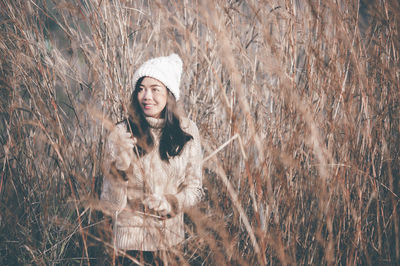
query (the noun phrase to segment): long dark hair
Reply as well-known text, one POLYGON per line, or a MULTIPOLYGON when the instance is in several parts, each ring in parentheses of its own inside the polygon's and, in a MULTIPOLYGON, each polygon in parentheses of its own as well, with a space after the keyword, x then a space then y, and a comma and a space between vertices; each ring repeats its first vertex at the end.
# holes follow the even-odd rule
MULTIPOLYGON (((174 95, 167 89, 168 93, 168 97, 166 106, 162 112, 161 117, 165 119, 165 122, 160 139, 159 148, 159 152, 161 159, 168 162, 170 157, 180 155, 186 143, 194 137, 185 132, 181 127, 179 116, 177 112, 177 105, 174 95)), ((137 97, 143 77, 137 81, 130 102, 129 114, 128 118, 124 120, 129 130, 137 140, 136 148, 139 156, 143 156, 149 152, 154 148, 154 140, 152 135, 150 132, 150 127, 140 106, 137 97)))

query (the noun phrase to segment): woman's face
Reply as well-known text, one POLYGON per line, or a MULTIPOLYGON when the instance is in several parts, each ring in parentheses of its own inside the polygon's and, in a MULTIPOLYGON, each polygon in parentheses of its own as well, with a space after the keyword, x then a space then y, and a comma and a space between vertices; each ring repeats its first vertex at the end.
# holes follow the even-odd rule
POLYGON ((167 89, 163 83, 153 78, 149 77, 145 77, 142 81, 138 91, 137 98, 140 106, 144 114, 149 117, 159 118, 167 103, 168 93, 167 89))

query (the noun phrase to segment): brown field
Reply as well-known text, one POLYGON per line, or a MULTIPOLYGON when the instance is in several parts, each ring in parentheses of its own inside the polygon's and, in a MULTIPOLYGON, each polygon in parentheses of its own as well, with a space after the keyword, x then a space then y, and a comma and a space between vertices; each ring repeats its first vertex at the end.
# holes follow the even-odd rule
POLYGON ((249 265, 312 264, 316 265, 395 264, 400 262, 399 202, 400 192, 400 63, 400 5, 398 0, 299 0, 239 1, 185 0, 181 1, 111 0, 0 0, 0 265, 112 265, 115 252, 110 243, 111 221, 98 202, 102 181, 103 143, 112 124, 126 116, 133 72, 147 58, 177 52, 185 62, 181 86, 183 107, 188 117, 197 123, 201 134, 204 154, 204 201, 186 214, 187 238, 182 247, 172 250, 170 263, 182 265, 249 265))

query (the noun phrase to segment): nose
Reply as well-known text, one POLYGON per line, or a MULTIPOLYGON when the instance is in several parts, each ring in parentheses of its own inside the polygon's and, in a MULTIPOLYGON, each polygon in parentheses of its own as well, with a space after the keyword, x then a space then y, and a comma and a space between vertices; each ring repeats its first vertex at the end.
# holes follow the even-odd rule
POLYGON ((145 89, 144 92, 143 99, 152 99, 152 94, 151 90, 145 89))

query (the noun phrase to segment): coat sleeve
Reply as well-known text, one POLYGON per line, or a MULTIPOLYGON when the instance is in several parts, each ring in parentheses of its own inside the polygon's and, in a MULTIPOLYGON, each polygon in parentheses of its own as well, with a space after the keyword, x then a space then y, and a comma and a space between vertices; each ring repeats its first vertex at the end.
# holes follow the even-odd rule
POLYGON ((199 132, 194 122, 188 120, 189 125, 186 132, 192 135, 193 139, 189 141, 183 151, 182 156, 188 156, 188 161, 185 172, 185 177, 183 182, 180 186, 179 192, 175 195, 166 195, 167 200, 168 200, 172 207, 173 213, 178 213, 184 209, 193 206, 198 203, 201 199, 203 195, 202 182, 202 163, 203 157, 201 147, 199 132))
MULTIPOLYGON (((127 198, 127 184, 128 182, 122 179, 118 176, 118 172, 115 166, 116 156, 117 156, 116 145, 113 140, 113 132, 111 132, 107 139, 105 147, 105 154, 103 164, 103 180, 102 191, 100 196, 101 204, 105 211, 113 214, 122 210, 126 206, 127 198)), ((122 129, 118 126, 113 130, 120 130, 122 129)))

